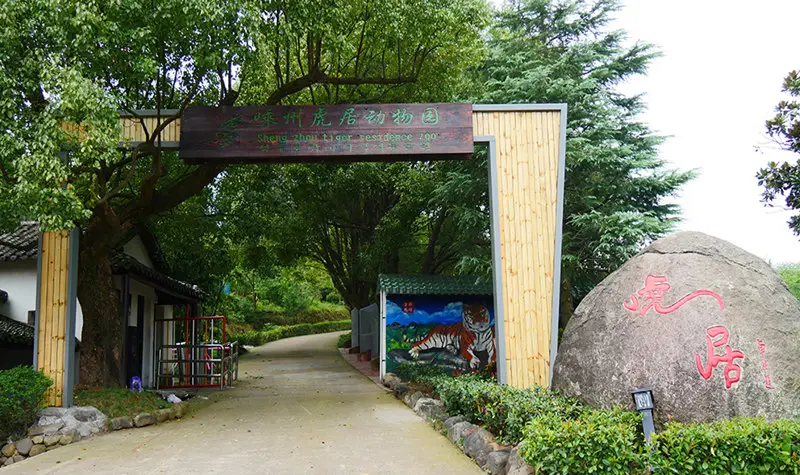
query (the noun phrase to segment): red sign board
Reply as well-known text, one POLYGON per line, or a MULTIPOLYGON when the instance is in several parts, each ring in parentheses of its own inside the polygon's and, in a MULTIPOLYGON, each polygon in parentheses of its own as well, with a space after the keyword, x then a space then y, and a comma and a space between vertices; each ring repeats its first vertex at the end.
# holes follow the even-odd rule
POLYGON ((468 159, 473 151, 472 104, 458 103, 433 103, 429 104, 382 104, 306 106, 202 107, 188 108, 183 115, 181 124, 180 155, 185 162, 201 164, 248 163, 331 162, 402 160, 425 160, 455 158, 468 159))

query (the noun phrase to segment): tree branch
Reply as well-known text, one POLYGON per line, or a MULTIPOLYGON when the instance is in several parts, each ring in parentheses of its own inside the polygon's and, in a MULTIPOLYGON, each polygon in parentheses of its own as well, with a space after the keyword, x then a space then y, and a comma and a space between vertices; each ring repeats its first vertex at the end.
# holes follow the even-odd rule
POLYGON ((417 78, 416 74, 411 76, 403 76, 388 78, 370 78, 348 77, 332 77, 327 75, 320 71, 309 71, 309 73, 286 84, 275 91, 268 97, 267 104, 272 105, 276 104, 284 98, 300 91, 315 84, 336 85, 394 85, 411 83, 416 82, 417 78))
POLYGON ((146 214, 156 214, 169 210, 197 193, 214 180, 218 174, 222 172, 225 167, 206 165, 198 168, 178 181, 153 193, 152 199, 147 202, 140 200, 130 204, 120 213, 122 221, 135 220, 146 214))

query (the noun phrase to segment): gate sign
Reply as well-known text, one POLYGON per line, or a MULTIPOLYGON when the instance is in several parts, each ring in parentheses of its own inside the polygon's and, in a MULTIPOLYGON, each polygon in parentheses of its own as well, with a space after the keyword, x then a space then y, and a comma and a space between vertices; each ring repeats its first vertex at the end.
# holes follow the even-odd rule
POLYGON ((455 159, 469 159, 473 151, 472 105, 467 103, 432 103, 428 104, 372 104, 350 105, 224 107, 196 107, 185 110, 181 123, 180 156, 188 164, 324 162, 455 159))

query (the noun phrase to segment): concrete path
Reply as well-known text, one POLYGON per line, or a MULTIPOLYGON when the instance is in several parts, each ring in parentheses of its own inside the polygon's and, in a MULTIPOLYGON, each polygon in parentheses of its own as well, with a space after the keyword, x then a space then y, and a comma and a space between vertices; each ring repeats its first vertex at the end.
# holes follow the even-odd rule
POLYGON ((339 355, 335 345, 338 333, 292 338, 260 346, 241 360, 240 381, 235 388, 213 394, 205 407, 182 420, 145 428, 115 432, 57 449, 0 470, 0 475, 28 473, 87 474, 191 474, 198 473, 257 474, 411 474, 420 475, 479 474, 483 473, 473 462, 402 403, 355 370, 339 355))

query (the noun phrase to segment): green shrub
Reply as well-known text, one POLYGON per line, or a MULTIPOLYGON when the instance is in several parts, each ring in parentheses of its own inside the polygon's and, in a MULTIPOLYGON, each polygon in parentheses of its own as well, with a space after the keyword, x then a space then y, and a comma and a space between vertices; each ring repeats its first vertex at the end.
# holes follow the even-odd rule
POLYGON ((644 474, 653 466, 654 473, 669 473, 736 474, 741 473, 800 474, 800 421, 783 420, 770 423, 758 418, 743 418, 699 424, 669 424, 664 432, 655 435, 650 446, 645 445, 641 431, 640 414, 619 409, 608 411, 591 409, 542 387, 519 389, 501 385, 482 374, 453 377, 444 375, 436 366, 419 363, 405 363, 396 372, 401 378, 429 388, 441 398, 449 414, 463 416, 495 434, 501 442, 512 444, 522 442, 520 452, 523 458, 541 474, 603 473, 608 474, 644 474))
POLYGON ((668 424, 664 431, 654 435, 650 463, 664 473, 733 474, 737 473, 800 474, 800 421, 779 420, 771 423, 759 418, 737 418, 699 424, 668 424))
POLYGON ((339 338, 337 342, 337 348, 347 348, 351 347, 352 332, 348 332, 339 336, 339 338))
POLYGON ((291 337, 347 330, 351 328, 351 320, 341 320, 337 321, 322 322, 311 324, 301 324, 274 328, 266 331, 252 331, 236 334, 231 334, 229 338, 232 341, 236 341, 241 345, 258 346, 281 339, 291 337))
POLYGON ((298 311, 292 315, 280 308, 272 308, 268 310, 262 310, 255 312, 251 311, 245 314, 244 321, 256 328, 261 328, 266 325, 271 324, 281 326, 287 326, 304 323, 316 323, 328 321, 338 321, 350 318, 350 314, 346 307, 340 305, 321 302, 315 302, 309 307, 298 311))
POLYGON ((525 461, 542 473, 553 474, 593 473, 618 474, 645 473, 646 459, 643 440, 639 427, 641 420, 639 414, 616 409, 611 411, 593 410, 583 411, 579 417, 573 419, 561 417, 554 412, 535 417, 525 429, 523 442, 520 447, 520 454, 525 461))
POLYGON ((30 366, 20 366, 6 370, 0 371, 0 443, 8 438, 21 435, 37 420, 39 410, 44 400, 45 393, 52 385, 52 381, 47 377, 30 366))
POLYGON ((414 362, 403 362, 396 368, 396 373, 401 379, 433 387, 444 381, 445 378, 452 379, 447 372, 440 367, 426 363, 414 362))
POLYGON ((516 444, 522 439, 525 426, 535 417, 545 414, 553 414, 559 417, 572 418, 579 416, 585 409, 574 400, 560 396, 543 387, 535 386, 529 389, 518 389, 510 386, 497 384, 488 373, 483 373, 454 377, 443 375, 442 370, 433 365, 419 363, 401 364, 397 371, 399 377, 428 386, 440 397, 448 413, 463 415, 474 423, 478 423, 497 436, 499 441, 510 444, 516 444))
POLYGON ((496 435, 501 442, 515 444, 522 439, 525 426, 534 418, 545 415, 569 419, 579 416, 585 409, 574 400, 560 396, 542 387, 535 386, 529 389, 520 389, 486 380, 478 376, 463 376, 456 378, 442 378, 436 383, 435 391, 440 397, 449 412, 464 415, 474 422, 480 424, 496 435))

